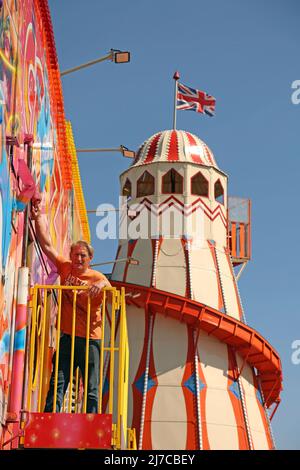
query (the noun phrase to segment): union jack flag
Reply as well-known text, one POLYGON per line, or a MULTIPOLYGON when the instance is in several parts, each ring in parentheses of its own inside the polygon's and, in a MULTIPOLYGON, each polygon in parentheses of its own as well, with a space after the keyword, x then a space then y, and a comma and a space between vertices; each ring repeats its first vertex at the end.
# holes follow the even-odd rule
POLYGON ((192 110, 200 113, 204 113, 210 116, 214 116, 215 106, 216 101, 214 97, 210 95, 203 91, 197 90, 180 83, 178 83, 177 100, 177 104, 176 109, 181 110, 192 110))

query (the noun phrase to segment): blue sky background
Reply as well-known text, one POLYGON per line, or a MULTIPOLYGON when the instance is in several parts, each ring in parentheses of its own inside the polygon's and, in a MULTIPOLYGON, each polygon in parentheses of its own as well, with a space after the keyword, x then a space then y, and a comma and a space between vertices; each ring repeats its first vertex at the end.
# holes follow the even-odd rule
MULTIPOLYGON (((220 168, 229 175, 229 195, 252 198, 252 238, 253 258, 242 275, 239 286, 248 323, 266 337, 281 355, 284 375, 282 402, 272 422, 277 447, 281 449, 300 449, 300 365, 292 365, 292 341, 300 339, 299 300, 299 187, 300 105, 292 105, 292 81, 299 79, 300 3, 296 0, 185 0, 126 0, 49 0, 61 70, 77 65, 104 55, 112 48, 131 50, 131 63, 122 65, 105 62, 63 78, 66 117, 72 122, 76 146, 81 147, 117 147, 121 144, 133 149, 157 131, 172 128, 173 90, 173 73, 178 69, 183 83, 206 91, 217 98, 216 116, 211 118, 192 112, 178 112, 177 128, 187 130, 197 135, 211 147, 220 168)), ((87 208, 92 209, 105 202, 117 205, 119 190, 119 175, 131 162, 117 153, 78 155, 87 208)), ((118 243, 112 240, 100 241, 96 238, 97 217, 91 214, 90 223, 93 243, 96 250, 95 262, 113 261, 118 243)))

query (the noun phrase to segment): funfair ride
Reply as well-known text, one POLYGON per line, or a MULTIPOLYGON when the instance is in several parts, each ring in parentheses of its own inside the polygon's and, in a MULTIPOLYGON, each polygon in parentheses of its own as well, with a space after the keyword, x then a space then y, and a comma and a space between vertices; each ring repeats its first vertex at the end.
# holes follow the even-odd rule
POLYGON ((218 167, 211 149, 196 136, 188 132, 174 129, 156 133, 142 144, 132 166, 120 176, 121 195, 127 199, 125 203, 133 217, 124 215, 129 235, 120 240, 116 259, 134 257, 138 265, 116 263, 112 273, 113 284, 126 290, 129 342, 131 348, 129 418, 136 430, 139 449, 274 449, 275 445, 267 408, 278 406, 282 378, 280 358, 266 339, 246 323, 237 282, 237 278, 250 258, 250 200, 227 197, 228 176, 218 167), (176 232, 176 219, 179 223, 180 233, 176 232), (240 266, 240 273, 235 273, 234 266, 240 266))
MULTIPOLYGON (((134 449, 136 445, 135 430, 139 449, 269 449, 275 448, 268 411, 272 406, 274 414, 280 401, 282 376, 279 356, 269 343, 246 323, 236 280, 251 256, 250 225, 250 201, 227 197, 227 175, 219 169, 209 147, 190 132, 173 130, 160 132, 151 137, 141 146, 131 167, 121 175, 121 194, 124 199, 123 223, 131 229, 120 240, 112 276, 113 288, 105 293, 102 311, 104 328, 100 362, 99 413, 92 416, 86 413, 86 379, 71 367, 70 382, 61 413, 43 413, 50 377, 54 350, 59 350, 61 304, 62 294, 54 267, 41 251, 29 213, 31 198, 40 196, 52 241, 58 253, 68 256, 71 243, 79 239, 91 240, 71 124, 66 121, 59 67, 49 9, 47 0, 2 0, 0 4, 0 224, 0 424, 0 450, 28 448, 79 448, 134 449), (174 230, 178 215, 181 221, 180 235, 174 230), (173 221, 167 231, 164 224, 169 215, 173 221)), ((73 285, 73 312, 75 320, 77 290, 73 285)))

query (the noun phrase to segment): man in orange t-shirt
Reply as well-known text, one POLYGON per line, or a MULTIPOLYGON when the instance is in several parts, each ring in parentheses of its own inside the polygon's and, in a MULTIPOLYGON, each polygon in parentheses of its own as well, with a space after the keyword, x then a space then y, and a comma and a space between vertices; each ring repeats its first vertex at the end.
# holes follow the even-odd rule
MULTIPOLYGON (((61 278, 61 285, 84 286, 90 286, 86 289, 77 291, 76 308, 74 361, 74 371, 78 366, 84 379, 85 375, 85 354, 87 330, 87 309, 88 295, 91 299, 90 316, 89 349, 88 372, 87 405, 87 413, 98 413, 98 396, 100 361, 101 317, 102 288, 110 285, 108 279, 100 272, 90 269, 89 264, 93 257, 93 248, 85 241, 78 241, 71 246, 70 255, 70 260, 58 255, 56 251, 52 245, 40 213, 39 202, 32 206, 31 216, 35 221, 36 235, 43 251, 55 265, 61 278)), ((68 387, 70 376, 71 347, 73 314, 73 291, 63 291, 61 314, 61 330, 58 375, 56 412, 60 411, 64 395, 68 387)), ((54 374, 55 354, 53 360, 53 369, 44 412, 53 412, 54 384, 54 374)))

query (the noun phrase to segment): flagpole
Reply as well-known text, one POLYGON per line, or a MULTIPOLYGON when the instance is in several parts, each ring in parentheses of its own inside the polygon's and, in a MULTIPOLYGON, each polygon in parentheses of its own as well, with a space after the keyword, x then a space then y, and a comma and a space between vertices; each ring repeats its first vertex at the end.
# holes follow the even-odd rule
POLYGON ((176 130, 176 126, 177 110, 177 101, 178 85, 178 81, 180 77, 179 73, 177 70, 174 74, 173 78, 175 82, 174 93, 174 101, 173 120, 173 129, 176 130))

